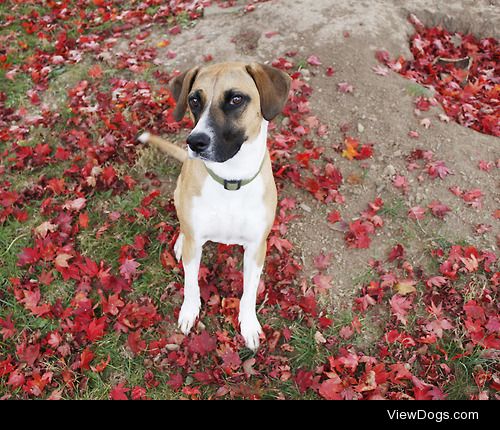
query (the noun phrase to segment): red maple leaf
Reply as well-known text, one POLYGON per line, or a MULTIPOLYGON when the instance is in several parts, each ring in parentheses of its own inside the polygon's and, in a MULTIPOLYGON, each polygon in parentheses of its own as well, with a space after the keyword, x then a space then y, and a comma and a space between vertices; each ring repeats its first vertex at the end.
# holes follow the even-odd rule
POLYGON ((104 335, 104 331, 106 326, 106 317, 104 316, 99 318, 94 318, 85 329, 87 335, 88 341, 92 342, 100 338, 104 335))
POLYGON ((447 168, 444 161, 434 161, 436 162, 431 162, 428 166, 427 171, 430 177, 434 179, 434 178, 439 177, 440 179, 444 179, 447 175, 452 174, 451 170, 447 168))
POLYGON ((318 269, 319 270, 324 270, 329 267, 331 259, 333 255, 332 253, 324 254, 322 253, 315 257, 314 257, 313 261, 314 267, 318 269))
POLYGON ((32 264, 36 262, 40 259, 40 256, 37 250, 33 248, 23 248, 21 253, 18 256, 17 266, 23 266, 28 264, 32 264))
POLYGON ((121 382, 114 387, 113 388, 110 393, 110 399, 113 400, 129 400, 126 394, 126 393, 130 391, 130 389, 125 387, 125 383, 121 382))
POLYGON ((409 310, 412 306, 412 298, 406 298, 398 294, 394 294, 390 301, 391 308, 392 312, 396 317, 403 325, 407 324, 406 316, 409 310))
POLYGON ((121 309, 125 304, 120 298, 119 294, 111 294, 107 299, 100 291, 101 301, 102 308, 104 313, 107 313, 113 315, 117 315, 121 309))
POLYGON ((140 265, 141 264, 137 262, 132 258, 133 259, 127 258, 125 258, 123 262, 120 266, 120 272, 123 276, 125 280, 129 280, 136 274, 137 270, 137 269, 140 265))
POLYGON ((439 201, 435 200, 428 205, 429 210, 430 208, 432 213, 432 214, 437 217, 442 219, 451 209, 447 206, 439 201))
POLYGON ((94 354, 90 349, 91 348, 85 348, 83 352, 81 353, 80 358, 80 369, 83 370, 89 369, 90 365, 90 363, 93 359, 95 355, 94 354))
POLYGON ((349 230, 346 235, 345 239, 349 247, 356 248, 368 248, 371 242, 369 235, 373 233, 375 229, 372 223, 367 221, 360 220, 356 220, 356 221, 349 223, 349 230))
POLYGON ((3 327, 0 331, 1 335, 2 333, 3 340, 5 340, 11 337, 15 334, 16 330, 14 326, 14 324, 11 318, 12 318, 12 313, 11 313, 4 319, 0 318, 0 327, 3 327))
POLYGON ((404 248, 401 244, 397 244, 390 252, 389 256, 388 257, 388 261, 392 262, 393 261, 397 259, 401 259, 404 258, 404 254, 405 254, 404 248))
POLYGON ((268 243, 269 243, 268 247, 275 247, 278 251, 281 255, 282 254, 284 250, 289 251, 293 248, 293 245, 286 239, 280 237, 276 235, 272 235, 269 239, 268 243))
POLYGON ((447 280, 445 277, 439 276, 433 276, 426 281, 426 285, 429 287, 436 286, 436 287, 440 287, 447 284, 447 280))
POLYGON ((319 59, 316 55, 310 55, 307 59, 307 63, 311 65, 316 66, 322 65, 322 64, 319 59))
POLYGON ((409 209, 408 214, 409 218, 415 219, 418 220, 423 219, 426 211, 426 209, 418 206, 416 206, 409 209))
POLYGON ((24 385, 25 381, 25 379, 24 375, 17 370, 15 370, 10 374, 8 379, 7 384, 8 385, 15 389, 20 387, 24 385))
POLYGON ((174 391, 178 391, 182 386, 184 384, 184 380, 181 374, 180 373, 176 373, 171 375, 169 380, 166 382, 174 391))
POLYGON ((299 369, 296 373, 294 377, 294 380, 297 385, 301 394, 305 393, 313 384, 313 378, 314 374, 312 371, 308 371, 303 369, 299 369))
POLYGON ((27 346, 23 343, 17 347, 16 351, 20 361, 25 362, 29 366, 33 366, 34 362, 36 361, 40 354, 40 344, 29 345, 27 346))
POLYGON ((337 84, 338 90, 343 93, 352 93, 353 91, 353 86, 350 84, 346 82, 342 82, 337 84))
POLYGON ((341 218, 339 211, 335 210, 332 210, 329 214, 327 218, 327 221, 333 224, 334 223, 338 222, 342 219, 341 218))
POLYGON ((319 274, 313 277, 313 282, 318 291, 323 292, 331 288, 332 288, 331 282, 332 278, 332 276, 331 276, 319 274))
POLYGON ((70 209, 78 212, 79 211, 85 207, 86 203, 86 198, 81 197, 76 199, 65 202, 63 206, 64 209, 70 209))
POLYGON ((462 196, 462 199, 469 205, 475 208, 481 208, 482 206, 482 198, 485 194, 479 189, 472 189, 472 190, 464 192, 462 196))
POLYGON ((99 64, 96 64, 91 67, 90 67, 88 71, 88 75, 93 78, 101 78, 102 76, 102 70, 99 64))
POLYGON ((201 334, 193 336, 190 341, 188 345, 189 351, 193 353, 197 353, 203 356, 216 349, 217 342, 215 338, 209 335, 207 331, 203 331, 201 334))
POLYGON ((330 371, 330 378, 322 382, 319 388, 319 394, 324 398, 328 400, 341 400, 342 398, 341 392, 342 392, 344 388, 341 380, 339 376, 330 371))
POLYGON ((110 361, 111 360, 109 353, 108 356, 106 360, 103 360, 95 366, 90 366, 93 371, 97 373, 99 373, 103 371, 106 368, 110 361))
POLYGON ((140 330, 130 332, 130 333, 127 339, 127 344, 132 352, 135 354, 137 354, 146 349, 146 343, 141 337, 141 330, 139 329, 140 330))

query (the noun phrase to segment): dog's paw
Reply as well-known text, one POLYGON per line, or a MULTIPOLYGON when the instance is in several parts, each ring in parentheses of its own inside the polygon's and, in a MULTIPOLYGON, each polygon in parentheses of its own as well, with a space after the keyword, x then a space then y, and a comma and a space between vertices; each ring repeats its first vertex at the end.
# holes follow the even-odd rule
POLYGON ((180 262, 182 257, 183 244, 184 236, 182 233, 180 233, 174 245, 174 250, 175 256, 178 262, 180 262))
POLYGON ((253 314, 246 316, 239 316, 241 333, 245 341, 245 345, 254 352, 258 349, 260 341, 259 339, 262 332, 261 326, 255 314, 253 314))
POLYGON ((188 303, 185 301, 181 307, 178 320, 178 327, 185 335, 189 334, 189 333, 195 322, 198 316, 200 307, 200 302, 194 302, 188 303))

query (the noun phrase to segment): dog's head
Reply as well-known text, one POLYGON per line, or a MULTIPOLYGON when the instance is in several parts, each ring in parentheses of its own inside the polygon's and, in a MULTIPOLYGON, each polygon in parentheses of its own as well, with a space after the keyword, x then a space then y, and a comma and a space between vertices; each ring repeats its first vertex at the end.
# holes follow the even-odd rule
POLYGON ((244 144, 250 144, 259 134, 263 119, 270 121, 281 112, 288 97, 291 79, 287 74, 277 69, 257 63, 246 64, 233 62, 193 68, 174 78, 171 87, 173 95, 177 103, 173 117, 180 122, 188 106, 196 126, 187 138, 191 154, 209 161, 224 162, 233 157, 244 144))

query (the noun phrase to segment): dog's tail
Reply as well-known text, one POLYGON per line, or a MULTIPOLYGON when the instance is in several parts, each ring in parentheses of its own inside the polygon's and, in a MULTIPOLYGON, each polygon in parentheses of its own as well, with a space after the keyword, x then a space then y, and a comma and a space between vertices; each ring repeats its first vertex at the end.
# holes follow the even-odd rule
POLYGON ((138 136, 138 140, 143 143, 149 143, 156 147, 163 152, 166 153, 181 162, 184 162, 188 157, 187 151, 166 140, 146 132, 138 136))

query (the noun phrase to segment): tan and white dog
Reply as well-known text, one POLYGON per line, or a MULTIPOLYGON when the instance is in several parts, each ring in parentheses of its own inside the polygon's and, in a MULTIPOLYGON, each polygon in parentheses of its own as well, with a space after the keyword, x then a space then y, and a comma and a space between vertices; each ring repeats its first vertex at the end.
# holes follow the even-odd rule
POLYGON ((151 143, 184 163, 173 195, 181 232, 174 247, 177 259, 182 259, 185 274, 183 303, 179 314, 178 323, 183 333, 188 334, 198 316, 201 302, 198 277, 202 248, 205 242, 210 241, 227 244, 236 244, 244 246, 244 290, 240 301, 239 318, 241 332, 247 347, 255 351, 258 347, 261 328, 255 311, 257 291, 266 253, 266 240, 274 221, 277 199, 277 193, 266 142, 268 122, 281 112, 288 97, 291 79, 287 74, 268 66, 256 63, 229 62, 193 68, 173 79, 171 89, 177 103, 174 113, 175 120, 181 120, 188 107, 196 125, 187 138, 187 151, 158 137, 145 133, 138 139, 151 143))

